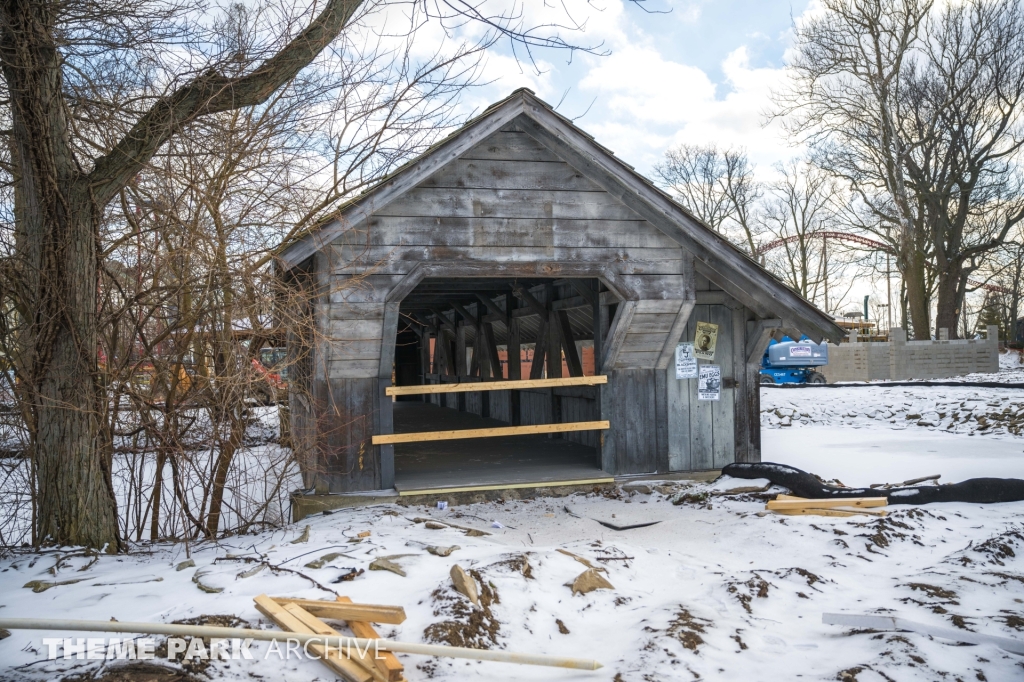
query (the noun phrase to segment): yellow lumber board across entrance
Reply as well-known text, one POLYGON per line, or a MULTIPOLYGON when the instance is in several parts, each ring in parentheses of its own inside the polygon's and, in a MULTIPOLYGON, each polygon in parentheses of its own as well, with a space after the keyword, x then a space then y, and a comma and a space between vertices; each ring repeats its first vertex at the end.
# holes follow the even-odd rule
POLYGON ((395 386, 386 388, 386 396, 395 396, 501 390, 599 385, 607 383, 607 376, 603 375, 527 380, 491 381, 445 384, 435 384, 408 386, 395 386))
POLYGON ((530 425, 473 429, 435 431, 380 435, 372 436, 372 444, 376 445, 475 438, 497 437, 515 435, 558 433, 591 430, 604 430, 610 428, 610 422, 606 420, 598 421, 575 422, 541 425, 530 425))
POLYGON ((576 479, 557 481, 526 482, 522 483, 506 484, 475 485, 471 486, 400 490, 398 496, 409 496, 469 492, 478 492, 496 490, 537 488, 610 484, 615 482, 614 477, 603 477, 605 478, 576 479))

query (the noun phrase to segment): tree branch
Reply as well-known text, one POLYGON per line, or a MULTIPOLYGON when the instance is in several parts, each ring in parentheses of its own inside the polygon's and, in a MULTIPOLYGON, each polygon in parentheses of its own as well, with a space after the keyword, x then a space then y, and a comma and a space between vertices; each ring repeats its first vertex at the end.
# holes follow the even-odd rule
POLYGON ((184 126, 202 116, 263 103, 279 88, 292 79, 338 36, 364 0, 329 0, 325 8, 304 31, 252 72, 238 77, 225 77, 215 69, 210 69, 174 92, 157 100, 124 137, 104 156, 97 159, 93 171, 80 180, 90 189, 97 204, 103 206, 143 167, 162 145, 184 126))

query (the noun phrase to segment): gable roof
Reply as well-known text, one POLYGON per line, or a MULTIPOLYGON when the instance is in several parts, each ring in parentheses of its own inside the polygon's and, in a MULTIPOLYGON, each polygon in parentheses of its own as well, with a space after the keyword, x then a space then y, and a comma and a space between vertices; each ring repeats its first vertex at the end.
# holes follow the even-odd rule
POLYGON ((696 269, 762 318, 777 318, 779 327, 793 327, 815 339, 828 338, 837 342, 846 334, 833 320, 680 205, 668 194, 641 175, 527 89, 520 89, 490 107, 460 128, 359 195, 339 207, 334 216, 279 247, 277 254, 278 266, 286 270, 297 265, 328 244, 345 230, 361 223, 508 124, 514 122, 517 128, 528 134, 694 255, 696 269))

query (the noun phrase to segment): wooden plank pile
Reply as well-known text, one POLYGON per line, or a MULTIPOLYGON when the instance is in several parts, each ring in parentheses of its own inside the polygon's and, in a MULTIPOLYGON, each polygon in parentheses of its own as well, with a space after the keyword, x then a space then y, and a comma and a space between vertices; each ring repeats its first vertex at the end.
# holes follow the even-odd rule
POLYGON ((863 515, 885 517, 887 512, 877 508, 887 506, 887 497, 881 497, 839 498, 835 499, 811 499, 779 494, 775 500, 768 501, 766 508, 769 512, 785 515, 810 515, 840 517, 863 515))
MULTIPOLYGON (((355 604, 347 597, 337 597, 336 601, 323 601, 261 595, 254 598, 256 608, 286 632, 336 636, 340 634, 320 618, 344 622, 356 638, 376 639, 380 637, 371 623, 400 624, 407 618, 402 607, 377 605, 355 604)), ((308 650, 317 656, 332 672, 351 682, 404 682, 404 667, 393 653, 381 651, 378 658, 372 647, 362 651, 356 648, 343 650, 310 643, 308 650)))

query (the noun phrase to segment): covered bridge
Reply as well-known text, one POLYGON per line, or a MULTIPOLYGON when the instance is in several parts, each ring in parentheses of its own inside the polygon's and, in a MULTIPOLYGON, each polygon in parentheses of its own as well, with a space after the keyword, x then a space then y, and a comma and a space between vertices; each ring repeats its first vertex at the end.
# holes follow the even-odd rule
POLYGON ((526 486, 604 480, 611 476, 718 468, 730 462, 760 461, 758 367, 771 334, 783 329, 838 341, 844 333, 832 321, 528 90, 518 90, 340 209, 335 217, 279 249, 277 266, 290 291, 302 292, 283 317, 290 327, 292 436, 308 485, 335 493, 397 488, 400 493, 494 486, 526 486), (694 341, 697 322, 718 325, 712 364, 720 368, 719 400, 698 400, 696 379, 676 379, 676 345, 694 341))

